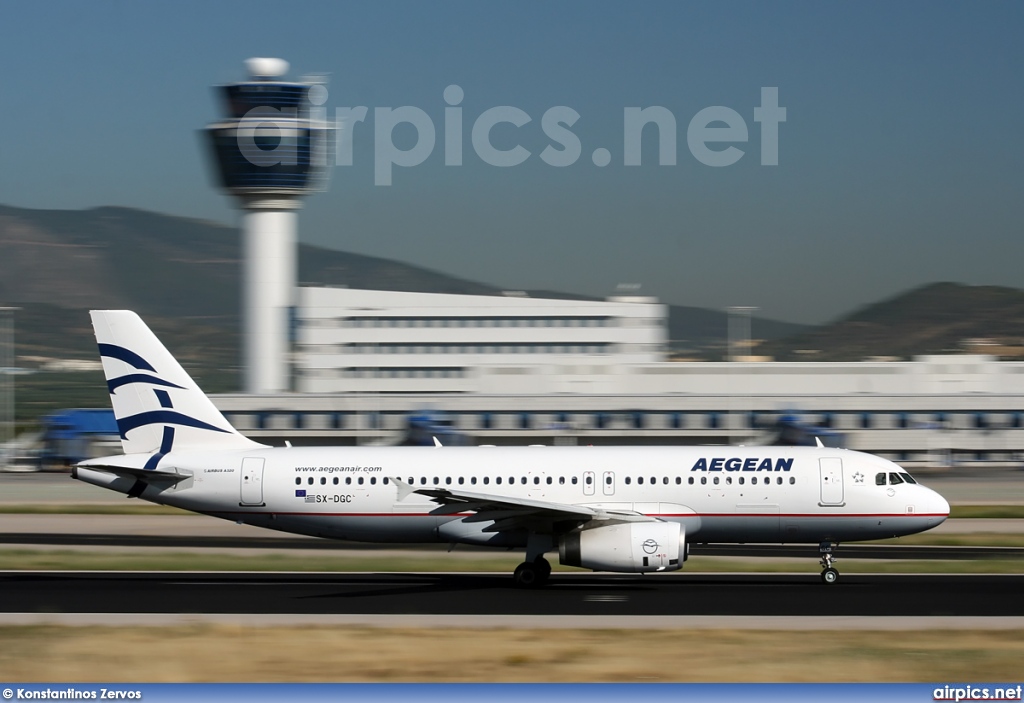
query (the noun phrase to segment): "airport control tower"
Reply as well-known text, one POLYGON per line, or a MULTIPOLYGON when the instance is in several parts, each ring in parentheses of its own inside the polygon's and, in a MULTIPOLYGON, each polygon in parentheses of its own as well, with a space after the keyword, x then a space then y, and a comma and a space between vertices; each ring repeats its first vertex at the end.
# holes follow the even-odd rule
POLYGON ((296 222, 303 195, 325 189, 328 175, 327 163, 332 131, 325 118, 326 87, 317 82, 291 82, 283 79, 290 65, 281 59, 253 58, 245 62, 251 78, 243 82, 218 87, 228 117, 206 128, 221 186, 237 199, 243 213, 242 359, 244 370, 244 391, 255 394, 277 393, 290 389, 290 341, 296 286, 296 222))

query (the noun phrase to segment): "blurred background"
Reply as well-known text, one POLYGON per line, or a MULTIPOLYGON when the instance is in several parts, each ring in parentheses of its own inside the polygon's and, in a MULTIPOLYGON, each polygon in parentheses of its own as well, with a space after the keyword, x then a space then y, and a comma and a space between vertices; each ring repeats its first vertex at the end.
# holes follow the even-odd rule
POLYGON ((600 3, 501 7, 472 3, 304 4, 297 10, 266 2, 156 5, 48 2, 4 5, 4 117, 0 134, 0 416, 4 466, 20 470, 59 469, 118 445, 86 310, 127 307, 140 313, 243 433, 276 443, 539 443, 827 443, 865 450, 914 466, 1019 466, 1024 459, 1024 280, 1020 260, 1021 73, 1020 4, 909 3, 831 7, 812 3, 624 6, 600 3), (723 142, 707 141, 708 150, 742 152, 731 166, 711 167, 693 154, 694 120, 709 106, 743 123, 710 122, 723 142), (265 99, 271 86, 293 86, 295 114, 252 118, 231 99, 256 84, 265 99), (482 156, 475 130, 492 108, 517 109, 528 121, 495 123, 486 135, 493 150, 527 154, 519 165, 498 168, 482 156), (248 118, 259 149, 292 160, 286 170, 239 160, 237 134, 248 118), (642 127, 638 165, 629 159, 628 109, 656 107, 671 117, 642 127), (777 166, 765 159, 764 88, 778 88, 777 166), (275 273, 283 298, 249 309, 261 265, 275 273), (290 63, 278 74, 256 74, 243 62, 250 57, 278 57, 290 63), (433 144, 413 121, 388 122, 402 106, 413 108, 433 126, 433 144), (579 115, 560 132, 544 122, 545 113, 561 106, 579 115), (255 233, 269 233, 281 247, 259 255, 247 243, 255 233), (254 341, 255 320, 273 323, 270 348, 254 341), (281 379, 262 386, 250 370, 263 363, 281 379), (382 161, 393 162, 390 185, 378 185, 382 161))

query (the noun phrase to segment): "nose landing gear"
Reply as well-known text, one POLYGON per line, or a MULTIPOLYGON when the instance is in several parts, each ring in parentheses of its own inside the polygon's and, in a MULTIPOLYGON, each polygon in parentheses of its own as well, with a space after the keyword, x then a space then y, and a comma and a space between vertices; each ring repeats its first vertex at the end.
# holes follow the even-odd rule
POLYGON ((823 542, 819 544, 820 564, 822 566, 821 579, 824 584, 829 585, 836 583, 839 578, 839 572, 833 565, 836 559, 833 554, 833 546, 831 542, 823 542))

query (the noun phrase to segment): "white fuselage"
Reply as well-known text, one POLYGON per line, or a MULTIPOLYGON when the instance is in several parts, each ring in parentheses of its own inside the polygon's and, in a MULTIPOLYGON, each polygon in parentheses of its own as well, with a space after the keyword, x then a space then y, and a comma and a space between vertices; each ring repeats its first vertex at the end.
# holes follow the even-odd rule
MULTIPOLYGON (((637 513, 682 524, 690 542, 815 543, 876 539, 916 533, 934 527, 948 517, 949 505, 939 494, 906 478, 908 474, 888 460, 848 450, 808 447, 403 447, 269 448, 248 450, 170 452, 159 461, 161 471, 173 470, 183 478, 173 485, 148 484, 140 498, 267 528, 335 539, 375 542, 444 542, 519 547, 526 545, 526 531, 488 531, 489 522, 472 521, 470 511, 446 515, 429 497, 409 492, 402 499, 396 479, 418 489, 448 489, 562 505, 580 505, 611 511, 637 513)), ((128 494, 135 481, 87 465, 132 462, 132 455, 89 461, 75 469, 76 478, 128 494)))

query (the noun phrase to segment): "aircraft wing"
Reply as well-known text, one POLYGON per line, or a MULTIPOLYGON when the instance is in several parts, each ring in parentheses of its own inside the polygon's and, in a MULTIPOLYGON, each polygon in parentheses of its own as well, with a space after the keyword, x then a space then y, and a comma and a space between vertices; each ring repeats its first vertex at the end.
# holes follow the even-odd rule
POLYGON ((417 488, 398 479, 390 478, 398 487, 400 501, 412 493, 428 497, 440 506, 431 511, 431 515, 454 515, 467 512, 474 514, 464 518, 464 522, 494 522, 483 530, 486 532, 499 532, 521 528, 544 533, 549 533, 568 530, 592 521, 600 521, 612 524, 619 522, 654 522, 658 520, 633 511, 614 511, 581 505, 563 504, 545 501, 465 491, 457 489, 429 487, 417 488))

